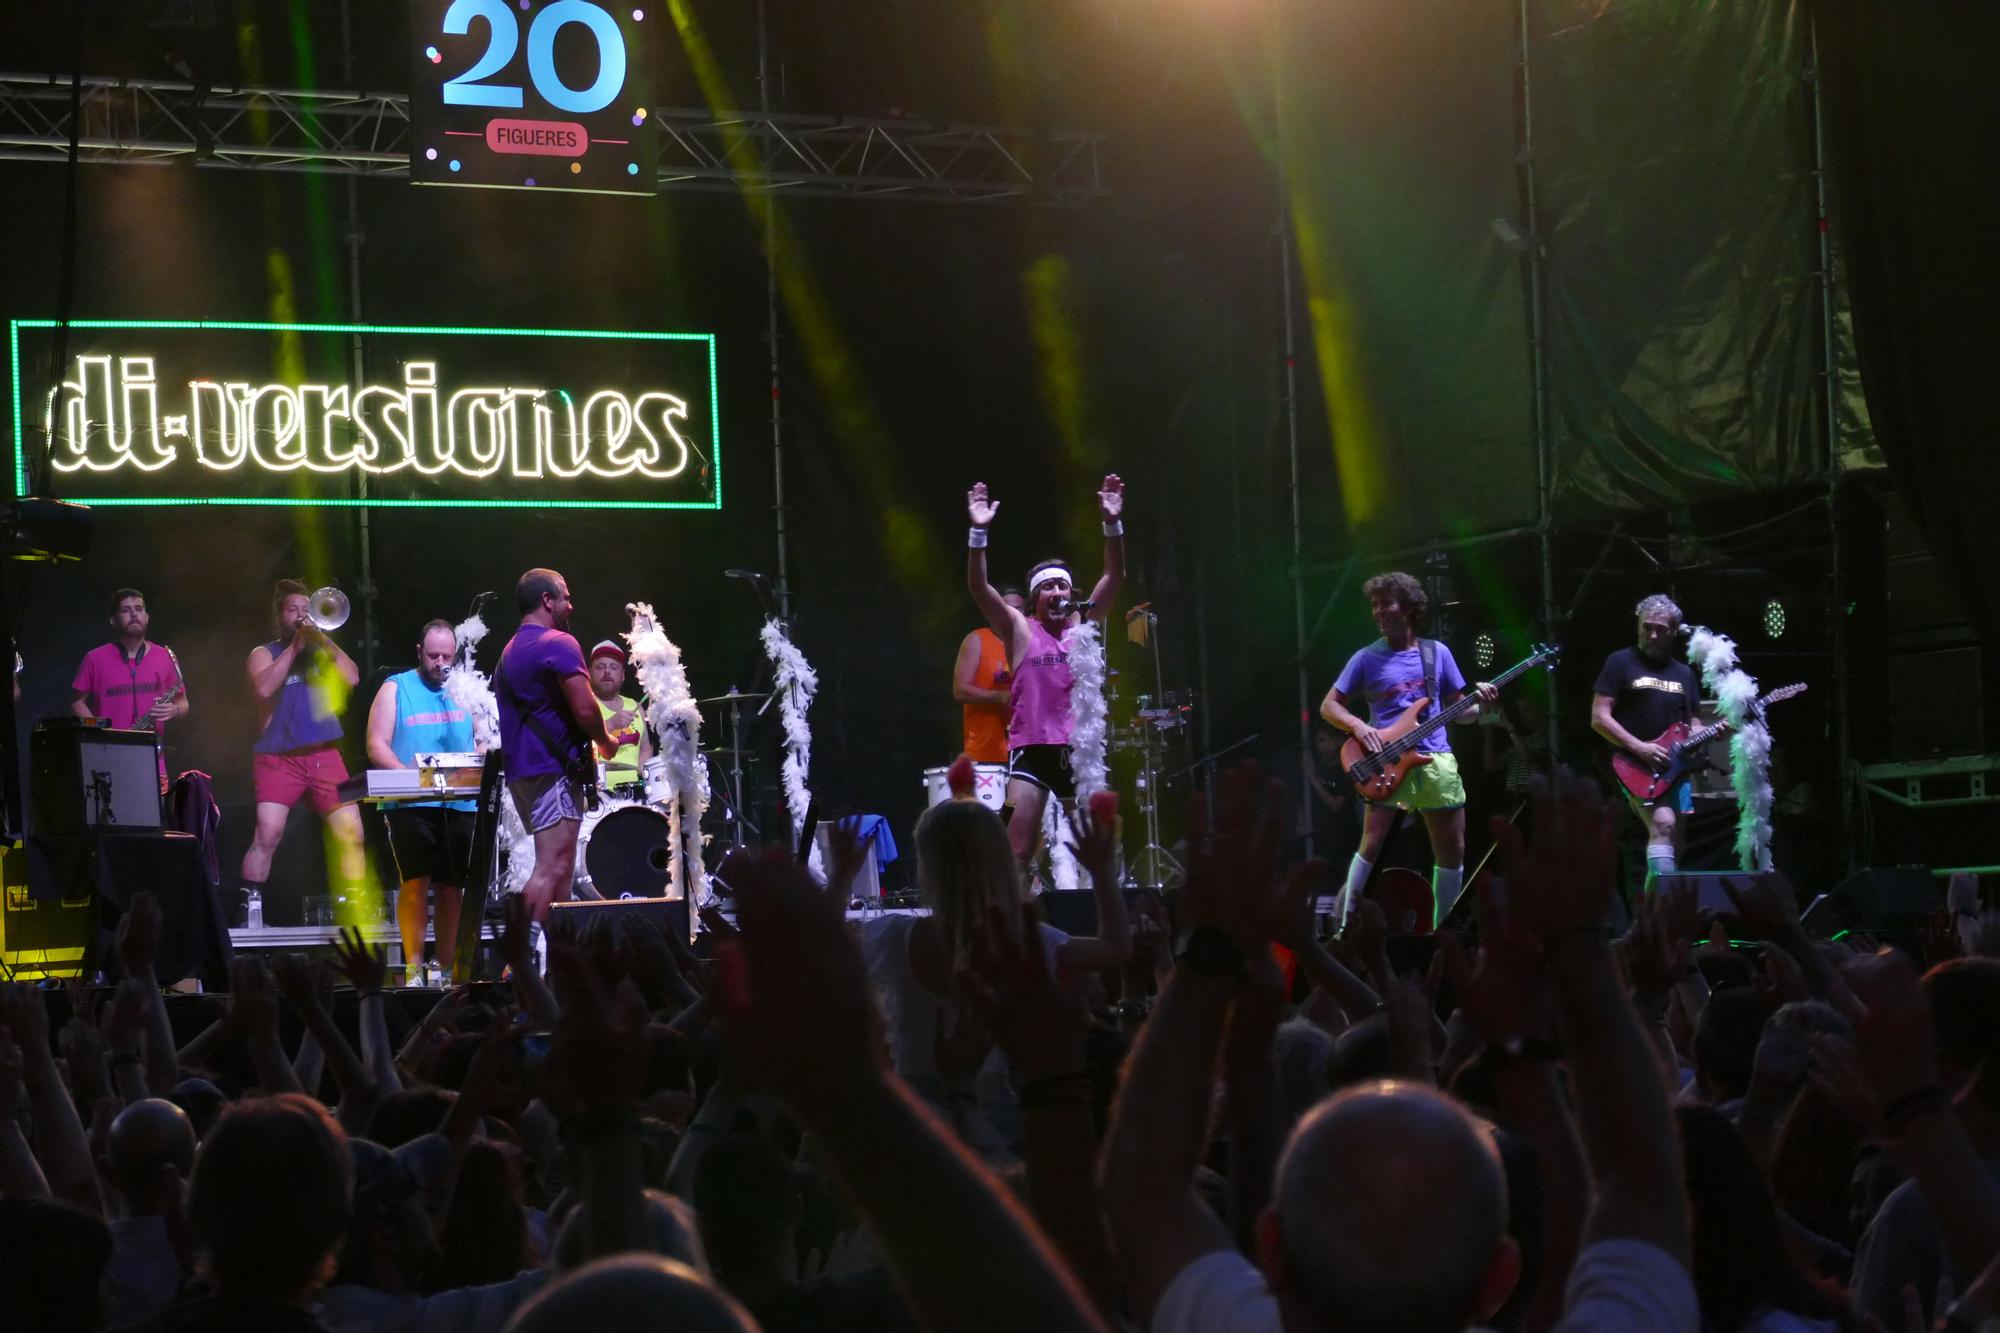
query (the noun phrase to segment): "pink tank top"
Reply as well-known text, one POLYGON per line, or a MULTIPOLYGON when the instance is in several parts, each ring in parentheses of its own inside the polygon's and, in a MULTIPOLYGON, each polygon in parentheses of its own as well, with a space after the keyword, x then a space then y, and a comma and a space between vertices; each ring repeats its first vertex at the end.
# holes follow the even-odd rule
POLYGON ((1008 743, 1013 748, 1036 744, 1069 744, 1072 727, 1070 692, 1073 676, 1063 644, 1039 619, 1029 620, 1030 635, 1027 655, 1011 666, 1013 678, 1008 743))

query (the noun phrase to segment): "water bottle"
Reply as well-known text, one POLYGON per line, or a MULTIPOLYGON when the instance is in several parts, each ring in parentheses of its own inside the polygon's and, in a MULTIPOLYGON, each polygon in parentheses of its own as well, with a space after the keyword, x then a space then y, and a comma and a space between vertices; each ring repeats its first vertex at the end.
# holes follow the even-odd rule
POLYGON ((251 929, 262 929, 264 924, 261 891, 253 889, 248 891, 246 906, 246 926, 251 929))

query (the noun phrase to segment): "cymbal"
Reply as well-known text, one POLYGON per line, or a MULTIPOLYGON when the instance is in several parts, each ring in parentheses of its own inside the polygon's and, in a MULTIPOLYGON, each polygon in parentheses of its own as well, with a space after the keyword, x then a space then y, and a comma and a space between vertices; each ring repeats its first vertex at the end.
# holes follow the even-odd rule
POLYGON ((722 746, 713 746, 711 747, 702 747, 700 753, 707 755, 756 755, 758 751, 748 748, 738 748, 722 746))
POLYGON ((732 702, 742 702, 762 700, 770 697, 770 691, 762 692, 740 692, 696 700, 697 705, 703 707, 726 704, 732 702))

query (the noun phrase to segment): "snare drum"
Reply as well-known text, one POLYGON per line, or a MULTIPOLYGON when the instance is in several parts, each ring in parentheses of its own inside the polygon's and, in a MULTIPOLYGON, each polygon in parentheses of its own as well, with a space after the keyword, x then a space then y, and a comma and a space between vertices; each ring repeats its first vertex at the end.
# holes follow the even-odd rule
MULTIPOLYGON (((975 763, 974 768, 974 796, 980 803, 997 812, 1005 805, 1009 768, 1004 764, 975 763)), ((950 799, 951 795, 948 779, 948 767, 937 767, 924 770, 923 781, 927 791, 927 806, 936 806, 950 799)))

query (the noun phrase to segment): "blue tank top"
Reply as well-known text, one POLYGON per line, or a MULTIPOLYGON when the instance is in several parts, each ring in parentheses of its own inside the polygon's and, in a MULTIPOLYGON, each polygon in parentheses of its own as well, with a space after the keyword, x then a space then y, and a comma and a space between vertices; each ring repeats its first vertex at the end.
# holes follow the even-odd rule
MULTIPOLYGON (((295 659, 291 672, 272 701, 271 711, 262 732, 252 748, 255 753, 278 754, 326 745, 339 740, 344 735, 339 717, 324 700, 317 697, 309 676, 317 674, 312 661, 295 659)), ((274 658, 283 654, 288 640, 278 639, 264 645, 274 658)), ((315 654, 321 662, 325 664, 324 656, 315 654)), ((330 669, 329 662, 319 669, 330 669)))
MULTIPOLYGON (((441 688, 431 687, 418 669, 410 669, 391 677, 387 684, 395 686, 397 713, 389 748, 403 764, 412 765, 417 754, 441 752, 470 753, 476 749, 474 726, 462 707, 450 700, 441 688)), ((437 806, 471 812, 475 807, 474 801, 411 802, 403 808, 437 806)))

